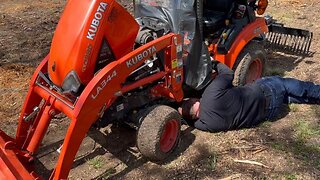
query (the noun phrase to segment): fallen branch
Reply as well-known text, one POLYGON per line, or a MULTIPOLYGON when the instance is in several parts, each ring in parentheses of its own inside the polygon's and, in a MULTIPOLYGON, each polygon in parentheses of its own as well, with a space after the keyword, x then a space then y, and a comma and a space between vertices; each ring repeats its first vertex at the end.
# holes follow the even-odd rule
POLYGON ((241 179, 241 174, 236 174, 232 175, 218 180, 230 180, 241 179))
POLYGON ((252 154, 255 155, 256 154, 264 151, 268 149, 266 148, 261 148, 263 149, 259 149, 253 152, 252 154))
POLYGON ((233 160, 236 162, 249 164, 261 166, 267 168, 271 168, 261 163, 255 161, 245 160, 233 160))

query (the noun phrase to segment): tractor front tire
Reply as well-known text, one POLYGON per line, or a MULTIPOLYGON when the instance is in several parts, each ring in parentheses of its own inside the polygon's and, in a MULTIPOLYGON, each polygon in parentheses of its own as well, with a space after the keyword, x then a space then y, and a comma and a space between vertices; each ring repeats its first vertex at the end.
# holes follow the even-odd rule
POLYGON ((262 44, 258 42, 253 42, 253 41, 249 43, 248 43, 237 58, 235 65, 233 69, 235 72, 234 71, 234 76, 233 85, 236 86, 245 86, 243 85, 248 84, 252 83, 263 76, 264 70, 265 69, 266 53, 262 44))
POLYGON ((154 106, 147 110, 146 115, 143 119, 137 133, 137 146, 140 151, 142 155, 146 157, 152 161, 161 161, 167 158, 174 150, 178 144, 180 137, 181 121, 181 117, 179 113, 174 109, 168 106, 162 105, 154 106))

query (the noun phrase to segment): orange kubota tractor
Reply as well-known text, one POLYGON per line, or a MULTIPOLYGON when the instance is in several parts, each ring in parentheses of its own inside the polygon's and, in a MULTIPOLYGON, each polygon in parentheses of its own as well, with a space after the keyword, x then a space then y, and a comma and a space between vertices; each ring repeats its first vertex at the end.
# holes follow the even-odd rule
POLYGON ((187 89, 191 89, 199 91, 203 90, 211 80, 212 68, 211 63, 212 59, 216 59, 226 64, 236 72, 235 84, 240 85, 253 81, 261 76, 265 59, 261 44, 268 29, 265 19, 256 16, 256 12, 262 15, 267 6, 267 0, 217 0, 213 1, 191 0, 135 0, 135 20, 116 0, 89 0, 83 1, 69 0, 61 17, 53 38, 50 52, 39 65, 30 81, 30 88, 21 112, 15 138, 10 137, 0 130, 0 179, 40 179, 33 167, 34 159, 52 118, 61 113, 65 114, 71 120, 62 145, 60 154, 50 178, 55 179, 66 179, 80 145, 92 125, 98 122, 103 125, 121 121, 126 123, 137 129, 137 145, 142 154, 152 160, 161 160, 167 157, 175 148, 179 140, 181 122, 179 113, 168 105, 181 102, 187 89))

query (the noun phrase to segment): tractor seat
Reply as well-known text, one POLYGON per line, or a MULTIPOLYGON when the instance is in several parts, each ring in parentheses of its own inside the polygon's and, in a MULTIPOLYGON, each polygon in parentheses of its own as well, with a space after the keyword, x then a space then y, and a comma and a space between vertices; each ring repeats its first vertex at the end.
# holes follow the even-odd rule
POLYGON ((204 30, 205 32, 212 33, 216 32, 218 30, 225 25, 225 20, 226 20, 228 16, 227 13, 217 11, 205 10, 204 11, 203 16, 204 30))
POLYGON ((225 22, 232 10, 234 5, 235 0, 205 0, 204 3, 203 19, 204 25, 204 31, 209 33, 213 33, 219 29, 224 26, 225 22))

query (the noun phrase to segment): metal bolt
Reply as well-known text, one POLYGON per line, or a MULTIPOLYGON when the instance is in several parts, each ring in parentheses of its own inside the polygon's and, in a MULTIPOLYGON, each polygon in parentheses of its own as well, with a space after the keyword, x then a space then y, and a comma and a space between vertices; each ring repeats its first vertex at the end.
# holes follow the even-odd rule
POLYGON ((174 44, 177 45, 178 45, 178 41, 177 37, 174 37, 173 40, 174 40, 174 44))
POLYGON ((27 116, 24 117, 24 121, 27 122, 34 118, 40 110, 41 109, 37 106, 33 108, 33 112, 32 112, 27 116))
POLYGON ((122 96, 124 94, 120 91, 119 91, 114 94, 114 95, 118 97, 122 96))

